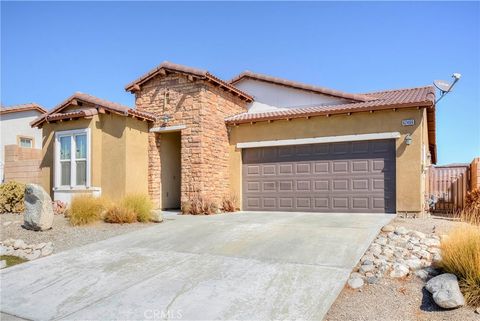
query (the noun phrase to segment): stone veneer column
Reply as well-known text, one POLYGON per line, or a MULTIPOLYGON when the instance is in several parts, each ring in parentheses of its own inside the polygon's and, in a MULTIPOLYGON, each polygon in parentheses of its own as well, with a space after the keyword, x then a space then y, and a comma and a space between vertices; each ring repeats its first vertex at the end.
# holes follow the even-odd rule
POLYGON ((149 146, 148 155, 149 159, 148 168, 148 189, 150 197, 154 203, 156 208, 161 208, 161 173, 160 150, 160 146, 161 136, 157 134, 153 133, 149 133, 149 139, 148 137, 149 146))

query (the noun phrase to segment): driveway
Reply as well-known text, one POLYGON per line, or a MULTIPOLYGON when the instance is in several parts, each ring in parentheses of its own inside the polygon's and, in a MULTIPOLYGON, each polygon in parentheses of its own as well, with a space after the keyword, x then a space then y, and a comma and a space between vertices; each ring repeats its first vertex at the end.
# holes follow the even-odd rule
POLYGON ((233 214, 209 216, 172 216, 163 223, 7 269, 1 270, 1 311, 19 317, 35 320, 59 319, 64 320, 117 320, 210 320, 214 319, 243 320, 291 319, 321 320, 343 287, 351 271, 380 229, 392 219, 394 215, 374 214, 330 214, 263 212, 245 212, 233 214))

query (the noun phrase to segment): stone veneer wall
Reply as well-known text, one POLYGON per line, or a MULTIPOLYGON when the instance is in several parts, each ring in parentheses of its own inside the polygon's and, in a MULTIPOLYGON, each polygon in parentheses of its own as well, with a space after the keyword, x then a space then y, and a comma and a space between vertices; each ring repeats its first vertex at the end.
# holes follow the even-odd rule
MULTIPOLYGON (((142 110, 154 113, 161 117, 165 114, 173 117, 167 122, 167 126, 186 125, 181 134, 181 202, 186 201, 196 193, 200 193, 219 203, 223 196, 230 193, 229 170, 228 159, 229 155, 228 150, 229 146, 227 129, 224 122, 225 117, 246 111, 246 102, 235 96, 203 80, 189 80, 184 74, 170 74, 166 76, 157 76, 141 86, 141 90, 136 93, 136 108, 142 110), (168 98, 167 103, 164 107, 164 92, 168 89, 168 98)), ((152 199, 161 208, 161 164, 160 160, 161 134, 149 133, 149 192, 152 199)), ((151 126, 154 127, 161 126, 163 119, 151 126)))

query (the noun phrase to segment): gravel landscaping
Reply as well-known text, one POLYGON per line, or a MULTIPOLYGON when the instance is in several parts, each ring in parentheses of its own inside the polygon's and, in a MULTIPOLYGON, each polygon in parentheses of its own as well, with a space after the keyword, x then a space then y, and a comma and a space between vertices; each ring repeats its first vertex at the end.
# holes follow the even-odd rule
MULTIPOLYGON (((426 280, 418 276, 423 267, 427 267, 436 254, 435 249, 437 244, 429 244, 453 228, 464 224, 454 220, 437 217, 421 218, 415 219, 398 217, 389 225, 397 232, 382 232, 366 253, 366 257, 373 256, 375 262, 372 266, 372 271, 362 271, 369 265, 363 266, 366 262, 361 262, 349 281, 350 286, 346 286, 332 306, 324 320, 328 321, 361 320, 398 321, 437 320, 480 320, 480 314, 475 313, 473 309, 466 307, 450 310, 442 309, 435 304, 430 293, 424 288, 426 280), (406 273, 395 274, 388 272, 397 264, 406 265, 406 273), (387 261, 389 266, 384 273, 378 265, 379 258, 387 261), (410 258, 421 264, 417 267, 409 266, 410 258), (383 256, 391 249, 396 253, 387 258, 383 256), (413 250, 412 239, 415 244, 425 248, 413 250), (387 245, 379 246, 378 240, 387 241, 387 245), (426 250, 427 259, 417 253, 426 250), (409 231, 410 235, 402 234, 402 230, 409 231), (373 284, 369 284, 369 278, 375 279, 373 284), (421 232, 419 239, 417 233, 412 231, 421 232), (360 287, 352 290, 351 286, 360 287), (364 280, 366 285, 360 285, 364 280), (380 250, 378 253, 371 250, 380 250), (428 243, 428 249, 424 244, 428 243)), ((436 274, 432 273, 428 278, 436 274)))
POLYGON ((151 226, 156 223, 112 224, 101 222, 86 226, 71 226, 68 220, 62 215, 55 215, 52 229, 45 231, 33 231, 22 228, 23 220, 23 215, 19 214, 0 214, 0 229, 1 241, 9 239, 20 239, 29 244, 47 243, 52 242, 54 246, 54 252, 56 253, 105 239, 132 231, 151 226))

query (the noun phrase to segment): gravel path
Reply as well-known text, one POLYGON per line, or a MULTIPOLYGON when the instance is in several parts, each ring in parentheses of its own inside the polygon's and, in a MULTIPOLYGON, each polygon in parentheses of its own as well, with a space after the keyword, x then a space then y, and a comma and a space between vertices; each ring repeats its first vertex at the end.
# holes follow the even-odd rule
POLYGON ((2 241, 9 238, 20 239, 24 240, 27 244, 47 242, 54 242, 54 252, 59 252, 109 238, 121 234, 151 226, 156 223, 112 224, 101 222, 91 225, 79 227, 74 227, 70 225, 68 220, 63 215, 54 215, 53 229, 46 231, 38 232, 27 230, 21 227, 23 220, 23 215, 15 214, 0 214, 0 235, 2 241), (3 225, 9 221, 8 225, 3 225))
MULTIPOLYGON (((480 315, 475 313, 473 309, 467 307, 451 310, 445 310, 437 307, 430 295, 424 288, 424 282, 417 277, 409 277, 400 280, 384 277, 376 284, 363 286, 360 290, 355 290, 345 287, 326 315, 323 321, 443 321, 451 321, 455 320, 470 321, 480 321, 480 315)), ((432 233, 434 225, 436 234, 445 234, 451 229, 464 224, 456 221, 437 217, 412 219, 396 218, 391 224, 395 226, 403 226, 411 230, 415 230, 425 233, 432 233)))

